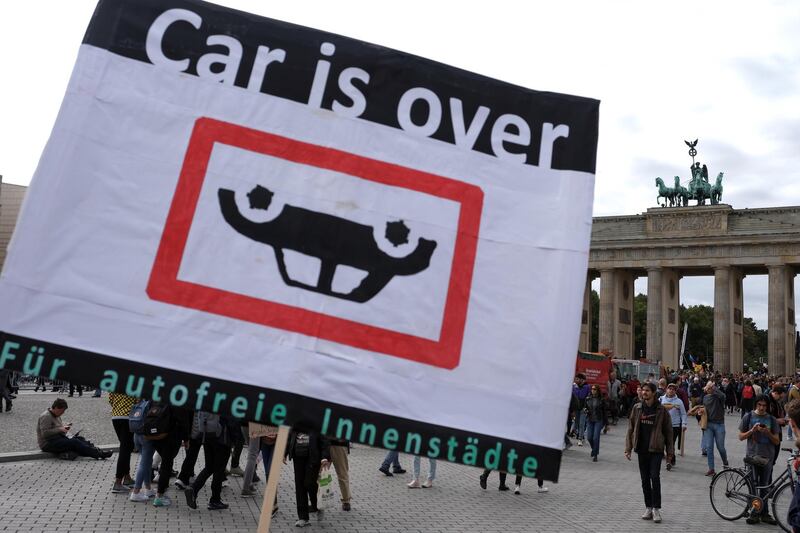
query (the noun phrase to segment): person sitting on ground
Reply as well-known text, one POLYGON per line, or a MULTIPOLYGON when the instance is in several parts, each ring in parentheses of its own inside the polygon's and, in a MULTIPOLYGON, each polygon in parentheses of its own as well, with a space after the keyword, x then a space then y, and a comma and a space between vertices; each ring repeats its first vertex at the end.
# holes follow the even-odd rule
POLYGON ((66 452, 73 452, 80 456, 91 457, 97 459, 108 459, 114 452, 101 450, 79 437, 69 438, 67 434, 71 428, 71 424, 63 425, 61 418, 68 407, 67 402, 61 398, 57 398, 49 409, 40 415, 37 426, 37 439, 40 449, 45 452, 59 454, 66 452))

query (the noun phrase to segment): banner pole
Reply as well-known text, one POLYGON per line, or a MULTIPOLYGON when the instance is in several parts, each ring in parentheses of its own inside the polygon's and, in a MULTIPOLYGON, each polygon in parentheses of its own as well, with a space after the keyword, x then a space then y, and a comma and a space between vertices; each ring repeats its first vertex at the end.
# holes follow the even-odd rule
POLYGON ((273 454, 259 519, 257 533, 267 533, 270 528, 273 506, 277 492, 278 482, 281 474, 281 470, 290 428, 282 425, 279 429, 273 452, 273 454))

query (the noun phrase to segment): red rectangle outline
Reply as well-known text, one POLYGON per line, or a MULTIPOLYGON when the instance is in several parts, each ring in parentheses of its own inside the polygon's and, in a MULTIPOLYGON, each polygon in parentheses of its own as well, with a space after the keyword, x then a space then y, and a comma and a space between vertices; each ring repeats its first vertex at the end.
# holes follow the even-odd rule
POLYGON ((201 116, 195 123, 147 287, 147 294, 152 299, 319 338, 359 348, 449 369, 459 364, 482 212, 483 192, 479 187, 440 176, 322 146, 315 145, 201 116), (461 203, 451 272, 439 340, 435 341, 292 306, 260 299, 178 279, 179 270, 213 147, 216 142, 298 163, 339 172, 381 184, 409 189, 461 203))

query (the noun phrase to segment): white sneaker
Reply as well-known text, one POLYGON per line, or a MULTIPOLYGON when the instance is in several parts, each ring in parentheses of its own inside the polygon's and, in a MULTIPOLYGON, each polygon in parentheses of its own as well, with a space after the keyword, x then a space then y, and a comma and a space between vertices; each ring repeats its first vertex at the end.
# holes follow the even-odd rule
POLYGON ((140 491, 139 493, 130 492, 129 499, 129 501, 134 502, 147 502, 149 499, 147 495, 144 491, 140 491))
POLYGON ((295 527, 305 527, 310 525, 310 522, 307 520, 300 519, 295 522, 295 527))
POLYGON ((153 498, 156 496, 157 492, 155 489, 147 489, 145 492, 148 498, 153 498))
POLYGON ((659 523, 662 521, 662 517, 659 508, 654 508, 652 511, 652 515, 654 523, 659 523))
POLYGON ((515 495, 519 495, 520 493, 520 485, 515 485, 514 492, 515 495))
POLYGON ((580 439, 578 439, 578 446, 583 446, 583 441, 580 439))
POLYGON ((538 492, 541 493, 545 493, 549 491, 549 488, 544 486, 542 486, 538 488, 538 492))
POLYGON ((411 489, 417 488, 421 488, 421 486, 418 480, 415 478, 416 479, 412 479, 412 481, 407 484, 407 487, 411 489))
POLYGON ((653 509, 649 508, 647 508, 645 512, 642 516, 641 518, 644 520, 649 520, 653 519, 653 509))
POLYGON ((433 484, 433 480, 432 479, 428 479, 421 485, 423 489, 424 488, 431 488, 433 484))

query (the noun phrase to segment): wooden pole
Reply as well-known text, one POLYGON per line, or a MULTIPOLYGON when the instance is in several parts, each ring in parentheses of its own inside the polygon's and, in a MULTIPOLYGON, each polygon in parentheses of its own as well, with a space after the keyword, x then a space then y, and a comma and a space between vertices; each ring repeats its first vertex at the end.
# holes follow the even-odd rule
POLYGON ((270 528, 273 506, 277 492, 278 483, 280 476, 290 429, 289 426, 280 426, 275 444, 270 468, 259 520, 257 531, 259 533, 267 533, 270 528))

